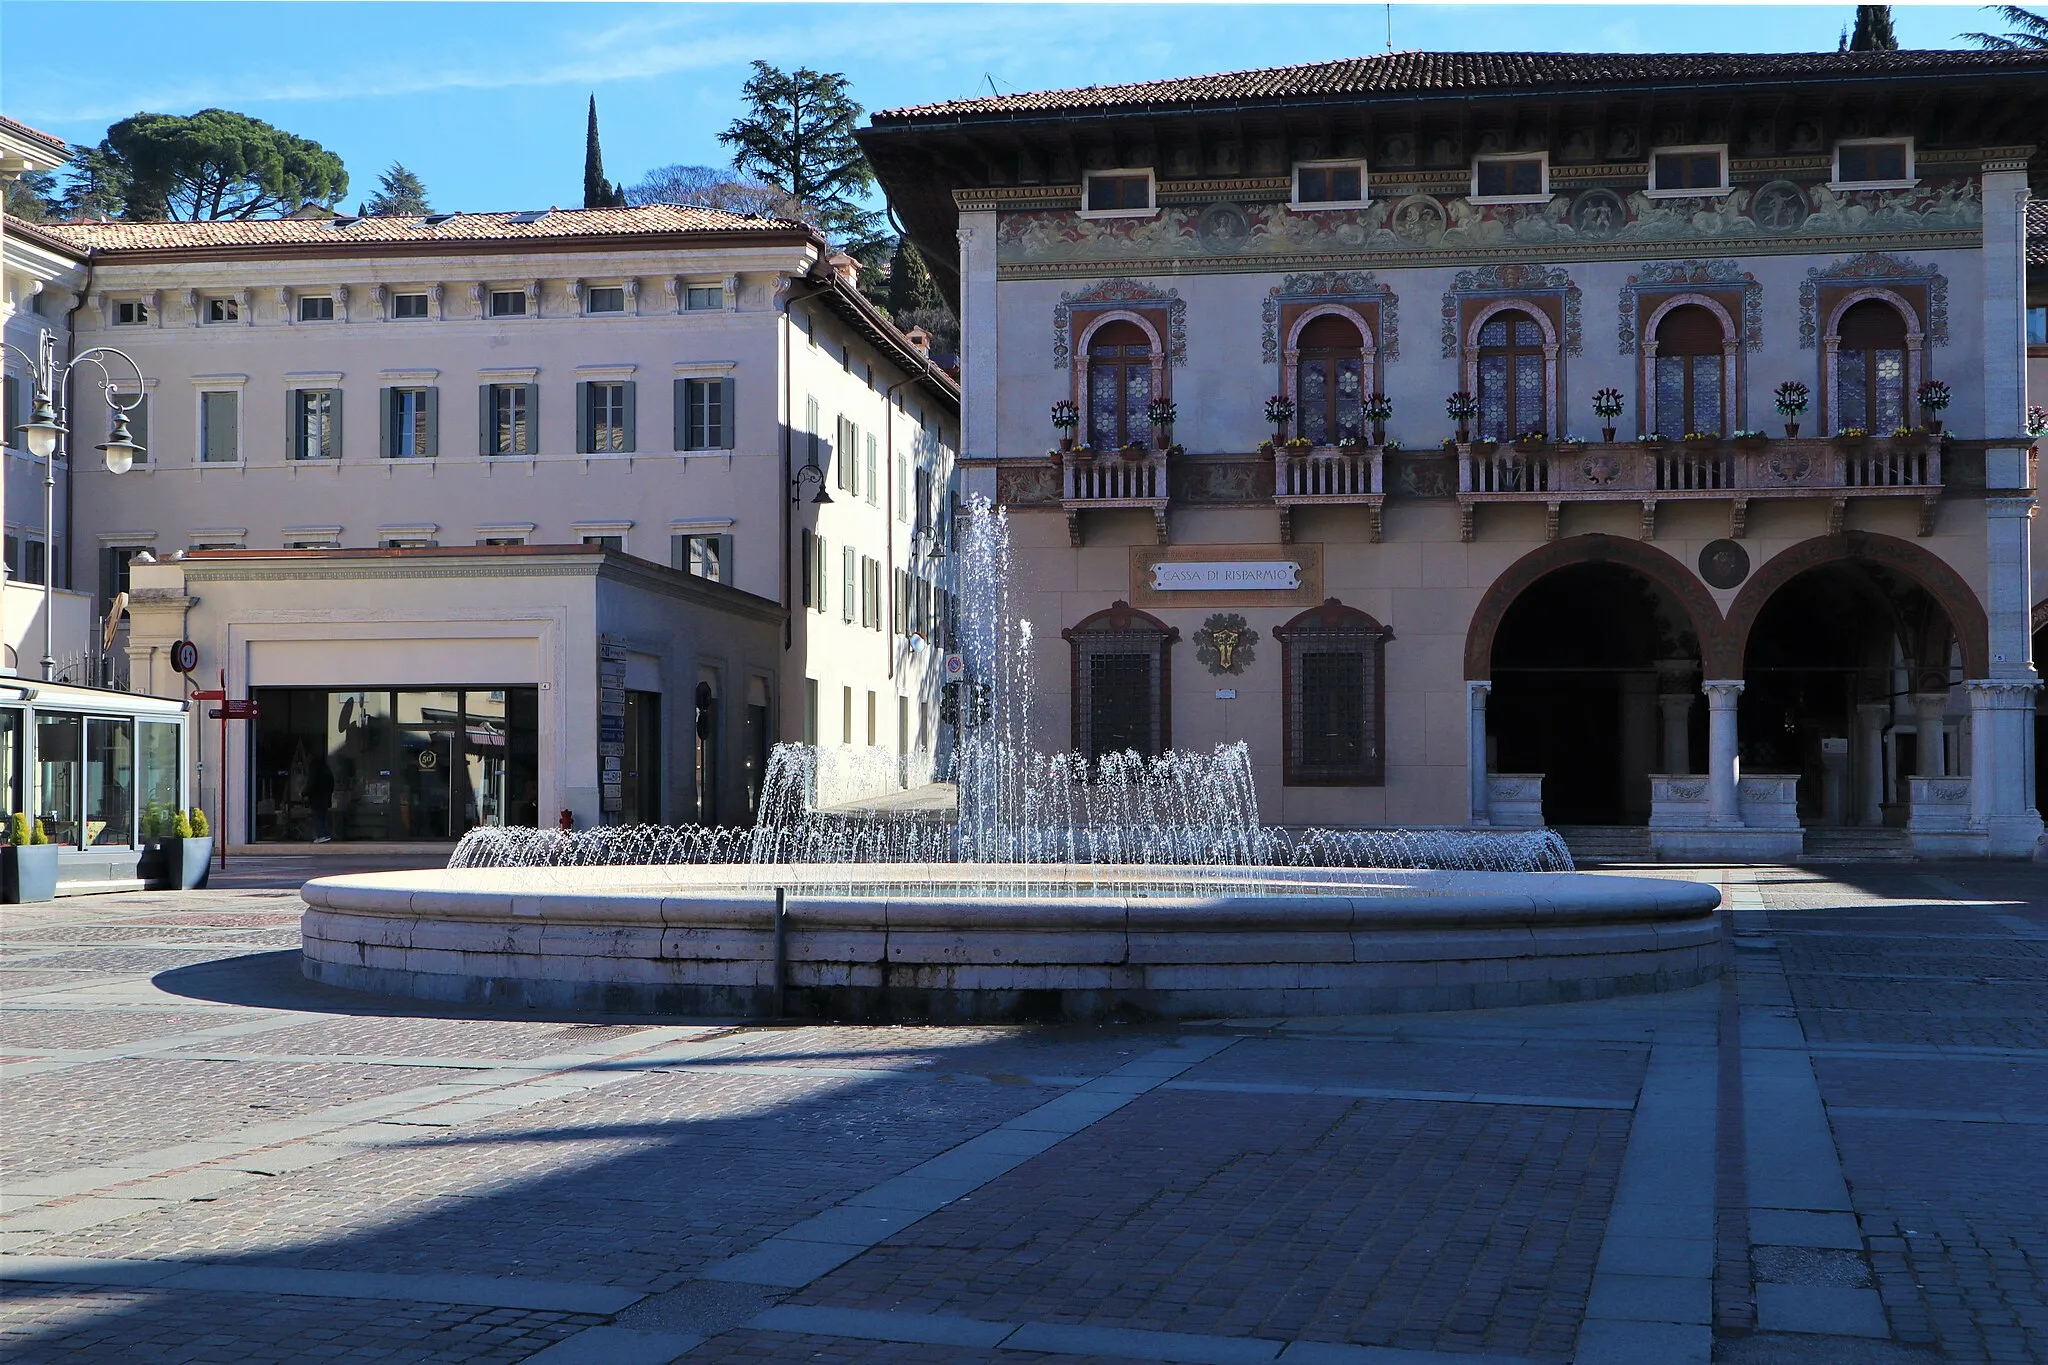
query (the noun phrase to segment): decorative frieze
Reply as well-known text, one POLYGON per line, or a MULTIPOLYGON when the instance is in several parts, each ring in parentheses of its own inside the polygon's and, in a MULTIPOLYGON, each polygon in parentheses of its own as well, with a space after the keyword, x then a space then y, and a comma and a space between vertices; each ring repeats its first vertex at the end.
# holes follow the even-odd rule
POLYGON ((1399 359, 1398 297, 1390 287, 1378 281, 1371 271, 1330 271, 1287 275, 1267 296, 1262 311, 1262 356, 1266 364, 1279 363, 1283 315, 1291 304, 1312 307, 1323 302, 1375 309, 1377 324, 1372 335, 1378 356, 1387 362, 1399 359))
POLYGON ((1172 367, 1186 364, 1186 306, 1176 290, 1161 290, 1127 278, 1104 280, 1086 289, 1063 294, 1053 313, 1053 369, 1066 369, 1080 362, 1076 352, 1077 333, 1100 315, 1114 312, 1155 313, 1163 316, 1164 363, 1172 367))

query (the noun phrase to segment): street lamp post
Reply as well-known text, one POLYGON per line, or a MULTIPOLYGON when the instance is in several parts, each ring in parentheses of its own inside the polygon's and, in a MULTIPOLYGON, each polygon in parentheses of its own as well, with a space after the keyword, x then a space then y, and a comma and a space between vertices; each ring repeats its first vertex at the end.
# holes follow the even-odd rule
POLYGON ((43 546, 44 636, 43 681, 55 681, 54 628, 54 469, 57 456, 69 457, 66 390, 72 371, 87 363, 98 371, 97 385, 114 418, 108 440, 94 447, 103 453, 109 473, 125 473, 144 448, 133 439, 127 416, 143 402, 144 383, 139 366, 126 352, 101 346, 79 353, 60 365, 56 359, 56 336, 46 328, 40 332, 34 357, 10 343, 4 346, 28 365, 33 381, 33 404, 30 420, 20 429, 28 452, 44 466, 43 546), (115 357, 135 373, 132 400, 126 402, 106 361, 115 357))

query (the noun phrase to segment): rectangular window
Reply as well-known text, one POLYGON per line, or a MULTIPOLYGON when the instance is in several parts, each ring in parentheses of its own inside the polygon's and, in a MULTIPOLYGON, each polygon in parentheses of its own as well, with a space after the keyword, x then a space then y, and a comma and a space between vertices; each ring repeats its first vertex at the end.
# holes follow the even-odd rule
POLYGON ((480 538, 476 543, 482 547, 499 547, 522 546, 527 543, 525 535, 497 535, 480 538))
POLYGON ((627 431, 627 384, 594 382, 585 386, 587 412, 583 435, 584 453, 615 453, 627 451, 630 446, 627 431))
POLYGON ((581 537, 581 543, 586 546, 599 548, 614 553, 625 554, 625 538, 623 534, 589 534, 581 537))
POLYGON ((438 545, 438 541, 432 537, 418 536, 389 536, 380 538, 379 547, 387 549, 416 549, 433 548, 438 545))
POLYGON ((333 321, 335 315, 335 300, 330 296, 303 296, 298 301, 298 317, 301 322, 333 321))
POLYGON ((490 317, 524 316, 527 311, 527 296, 524 290, 503 290, 491 292, 489 300, 490 317))
POLYGON ((149 320, 149 309, 147 301, 140 299, 125 299, 115 301, 113 308, 113 324, 119 326, 135 326, 146 325, 149 320))
POLYGON ((843 622, 854 623, 859 603, 857 595, 858 554, 854 547, 846 546, 842 548, 842 592, 841 615, 843 622))
POLYGON ((107 546, 102 549, 100 612, 103 616, 111 612, 114 599, 131 588, 131 566, 135 556, 148 547, 140 546, 107 546))
POLYGON ((240 460, 239 433, 239 391, 202 391, 200 418, 200 460, 207 463, 232 463, 240 460))
POLYGON ((1343 162, 1339 163, 1304 163, 1297 165, 1295 177, 1295 204, 1356 204, 1364 201, 1365 167, 1363 162, 1343 162))
POLYGON ((1538 154, 1522 156, 1491 156, 1475 158, 1472 197, 1479 199, 1537 199, 1547 195, 1547 155, 1538 154))
POLYGON ((325 460, 337 458, 340 454, 339 429, 340 392, 328 389, 301 389, 292 391, 292 443, 290 458, 297 460, 325 460))
POLYGON ((725 292, 723 286, 688 286, 685 291, 685 307, 687 311, 712 311, 723 310, 725 306, 725 292))
POLYGON ((394 388, 389 391, 390 428, 386 445, 386 456, 393 458, 419 458, 435 455, 432 426, 433 391, 426 388, 394 388))
MULTIPOLYGON (((717 582, 729 582, 731 537, 717 534, 691 534, 674 537, 672 558, 676 567, 694 576, 717 582)), ((808 596, 808 584, 806 584, 806 600, 808 596)))
POLYGON ((494 455, 527 455, 535 452, 531 407, 531 386, 518 384, 495 384, 487 387, 488 396, 486 453, 494 455))
POLYGON ((1725 147, 1682 147, 1656 150, 1652 155, 1650 191, 1657 194, 1694 194, 1726 191, 1727 187, 1726 169, 1727 161, 1725 147))
POLYGON ((685 450, 731 449, 735 443, 732 405, 733 381, 728 379, 686 379, 679 382, 682 401, 682 432, 678 448, 685 450))
POLYGON ((208 324, 232 323, 239 321, 239 300, 232 298, 211 298, 204 301, 202 316, 204 322, 208 324))
POLYGON ((282 547, 289 550, 306 550, 313 551, 332 550, 341 548, 340 542, 332 539, 288 539, 282 547))
POLYGON ((400 320, 413 320, 426 319, 429 315, 429 296, 424 293, 401 293, 393 296, 393 318, 400 320))
POLYGON ((2048 306, 2032 305, 2026 308, 2026 338, 2028 347, 2048 347, 2048 306))
POLYGON ((1837 145, 1835 184, 1883 185, 1909 182, 1913 177, 1911 143, 1904 139, 1846 141, 1837 145))
POLYGON ((1144 171, 1114 171, 1087 174, 1084 195, 1084 211, 1091 213, 1147 213, 1153 210, 1153 183, 1151 173, 1144 171))
POLYGON ((625 293, 623 287, 617 286, 594 287, 586 290, 586 312, 592 314, 623 313, 625 309, 625 293))

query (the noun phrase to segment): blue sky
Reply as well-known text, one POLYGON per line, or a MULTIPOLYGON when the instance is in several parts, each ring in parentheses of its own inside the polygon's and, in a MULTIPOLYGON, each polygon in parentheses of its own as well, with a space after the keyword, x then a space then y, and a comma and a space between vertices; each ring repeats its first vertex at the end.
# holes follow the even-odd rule
MULTIPOLYGON (((398 159, 422 175, 436 208, 474 211, 580 204, 585 98, 598 96, 607 173, 628 183, 655 165, 725 162, 716 134, 734 118, 750 59, 843 72, 870 110, 984 93, 1095 84, 1303 62, 1384 51, 1389 10, 1383 5, 1086 4, 509 4, 505 3, 0 3, 0 111, 73 141, 97 141, 111 121, 140 110, 184 113, 215 105, 260 117, 339 152, 352 177, 348 206, 373 191, 378 172, 398 159)), ((1558 5, 1455 6, 1406 4, 1391 7, 1396 48, 1578 50, 1803 50, 1831 48, 1854 6, 1558 5)), ((1903 47, 1955 46, 1957 32, 1997 26, 1976 6, 1898 6, 1893 13, 1903 47)))

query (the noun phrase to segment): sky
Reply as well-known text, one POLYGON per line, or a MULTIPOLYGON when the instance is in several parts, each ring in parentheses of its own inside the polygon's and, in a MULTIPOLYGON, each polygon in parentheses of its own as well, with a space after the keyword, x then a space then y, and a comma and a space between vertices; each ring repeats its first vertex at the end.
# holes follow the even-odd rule
MULTIPOLYGON (((352 180, 344 208, 373 194, 379 173, 398 160, 422 176, 436 210, 482 211, 580 205, 586 100, 596 94, 607 175, 628 184, 662 164, 726 164, 717 136, 737 115, 750 60, 843 73, 868 110, 984 94, 1102 84, 1368 55, 1397 50, 1780 51, 1832 49, 1854 6, 1606 5, 878 4, 472 3, 71 3, 0 3, 0 112, 74 142, 98 142, 108 124, 136 111, 188 113, 210 106, 238 110, 320 143, 341 156, 352 180)), ((1958 47, 1958 32, 2001 26, 1979 6, 1895 6, 1895 25, 1902 47, 1958 47)))

